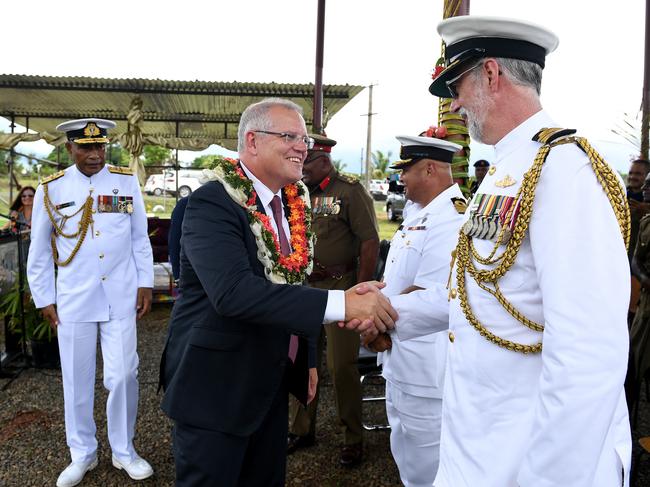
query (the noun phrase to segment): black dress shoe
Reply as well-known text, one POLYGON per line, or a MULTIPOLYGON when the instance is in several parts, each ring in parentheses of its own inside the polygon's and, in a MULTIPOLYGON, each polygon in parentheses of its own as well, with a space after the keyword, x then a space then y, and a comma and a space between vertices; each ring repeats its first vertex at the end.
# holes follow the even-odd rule
POLYGON ((345 445, 341 448, 340 457, 340 465, 347 467, 352 467, 358 465, 362 460, 362 444, 360 443, 350 445, 345 445))
POLYGON ((306 448, 314 445, 315 439, 313 435, 300 436, 290 433, 289 432, 287 443, 287 455, 291 454, 297 450, 301 448, 306 448))

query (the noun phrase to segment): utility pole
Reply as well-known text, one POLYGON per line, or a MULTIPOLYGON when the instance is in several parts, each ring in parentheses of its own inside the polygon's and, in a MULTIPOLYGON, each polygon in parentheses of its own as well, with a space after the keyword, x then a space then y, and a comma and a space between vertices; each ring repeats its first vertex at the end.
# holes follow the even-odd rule
POLYGON ((367 143, 366 147, 365 168, 365 179, 364 183, 367 190, 370 186, 371 172, 371 153, 372 155, 371 146, 372 116, 377 113, 372 113, 372 99, 373 87, 377 85, 372 84, 368 86, 369 90, 369 99, 368 110, 367 114, 363 115, 368 117, 367 132, 367 143))
POLYGON ((322 82, 323 62, 324 40, 325 6, 325 0, 318 0, 317 21, 317 40, 315 66, 314 100, 313 105, 312 129, 314 133, 323 134, 323 87, 322 82))
POLYGON ((644 79, 643 83, 642 106, 641 137, 641 150, 640 157, 644 159, 648 159, 649 149, 649 139, 650 97, 650 0, 646 0, 645 25, 644 79))

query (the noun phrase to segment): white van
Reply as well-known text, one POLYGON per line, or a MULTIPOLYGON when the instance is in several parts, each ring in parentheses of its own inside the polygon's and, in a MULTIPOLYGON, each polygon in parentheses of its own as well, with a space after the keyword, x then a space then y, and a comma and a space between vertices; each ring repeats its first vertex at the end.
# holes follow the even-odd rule
MULTIPOLYGON (((176 171, 172 170, 165 170, 163 173, 151 175, 147 180, 144 187, 145 193, 159 196, 166 192, 174 195, 176 192, 176 171)), ((178 189, 179 197, 183 197, 188 196, 199 187, 201 186, 200 179, 202 174, 202 170, 190 169, 180 169, 178 172, 178 189)))

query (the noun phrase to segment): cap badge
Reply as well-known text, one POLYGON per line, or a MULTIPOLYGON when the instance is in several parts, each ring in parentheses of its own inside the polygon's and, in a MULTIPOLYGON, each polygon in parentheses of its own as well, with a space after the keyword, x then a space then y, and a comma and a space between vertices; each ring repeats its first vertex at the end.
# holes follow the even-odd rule
POLYGON ((85 137, 93 137, 101 134, 100 130, 95 123, 91 122, 85 126, 83 133, 85 137))

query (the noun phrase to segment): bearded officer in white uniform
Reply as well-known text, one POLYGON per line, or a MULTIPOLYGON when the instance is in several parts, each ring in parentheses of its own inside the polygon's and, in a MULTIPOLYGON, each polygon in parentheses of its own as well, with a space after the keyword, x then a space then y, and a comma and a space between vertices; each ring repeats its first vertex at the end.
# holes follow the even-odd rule
MULTIPOLYGON (((391 167, 400 170, 407 200, 402 223, 392 239, 384 276, 386 287, 383 291, 387 296, 404 294, 436 285, 446 286, 449 273, 449 256, 456 244, 466 204, 459 186, 453 182, 451 166, 453 155, 463 147, 451 142, 430 137, 397 136, 401 145, 400 160, 391 167)), ((439 456, 442 398, 447 345, 449 344, 445 331, 403 341, 396 334, 380 336, 367 347, 382 352, 377 359, 383 366, 383 376, 386 380, 386 410, 391 430, 390 441, 392 453, 399 470, 401 480, 405 487, 431 487, 437 470, 439 456)))
POLYGON ((545 56, 557 47, 558 38, 547 29, 527 22, 498 18, 463 16, 445 20, 437 27, 446 45, 446 66, 429 88, 435 96, 453 98, 450 108, 466 118, 472 139, 495 147, 495 161, 469 206, 455 252, 449 291, 439 286, 390 299, 400 318, 395 329, 401 340, 444 328, 449 320, 449 345, 443 404, 440 464, 434 487, 609 487, 629 484, 631 440, 623 386, 627 365, 628 348, 627 311, 630 288, 626 249, 629 238, 629 213, 621 180, 586 141, 554 122, 541 106, 539 95, 545 56), (444 304, 447 294, 450 301, 448 317, 444 304))
POLYGON ((135 452, 133 442, 138 403, 136 317, 140 318, 150 309, 153 283, 152 252, 147 232, 146 214, 137 178, 129 170, 105 165, 105 146, 108 141, 107 130, 115 127, 115 122, 99 119, 82 119, 62 123, 56 128, 67 134, 66 146, 74 165, 43 180, 36 192, 33 215, 30 252, 27 267, 29 286, 36 305, 57 331, 63 379, 66 434, 72 462, 58 477, 57 487, 67 487, 79 484, 86 472, 97 466, 97 443, 93 411, 97 337, 99 333, 104 366, 104 386, 108 389, 107 412, 108 436, 112 451, 112 464, 119 469, 124 469, 132 479, 144 479, 154 474, 151 466, 135 452))

